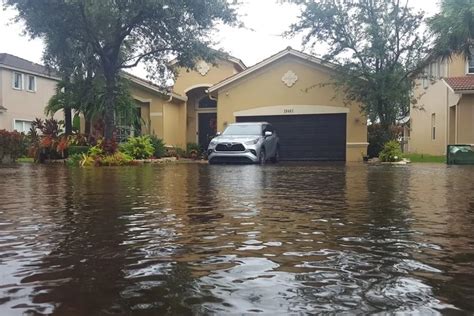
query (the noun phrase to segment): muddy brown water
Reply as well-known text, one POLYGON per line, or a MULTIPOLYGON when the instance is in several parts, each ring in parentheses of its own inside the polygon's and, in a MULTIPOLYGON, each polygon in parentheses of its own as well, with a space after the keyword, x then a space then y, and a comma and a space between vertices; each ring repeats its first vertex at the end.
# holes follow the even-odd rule
POLYGON ((0 167, 0 315, 42 314, 71 315, 96 315, 281 314, 311 314, 331 312, 366 313, 389 312, 463 314, 474 312, 474 167, 449 167, 442 165, 381 166, 314 164, 288 164, 261 166, 221 166, 168 164, 155 166, 85 169, 54 166, 21 165, 0 167))

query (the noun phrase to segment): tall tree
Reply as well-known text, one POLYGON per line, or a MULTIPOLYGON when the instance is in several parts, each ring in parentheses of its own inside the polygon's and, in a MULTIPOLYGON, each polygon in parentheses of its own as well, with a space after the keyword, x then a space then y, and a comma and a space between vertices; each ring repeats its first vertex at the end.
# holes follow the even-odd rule
POLYGON ((25 22, 27 32, 32 36, 47 38, 52 36, 56 38, 69 39, 83 48, 89 48, 93 58, 97 60, 105 80, 105 110, 104 117, 106 142, 112 139, 115 126, 115 113, 119 76, 122 70, 135 67, 142 61, 148 65, 148 69, 155 69, 154 75, 166 73, 166 61, 172 54, 179 59, 180 65, 192 67, 197 57, 209 58, 214 53, 208 48, 210 44, 209 33, 217 22, 228 23, 236 23, 236 17, 233 5, 224 0, 70 0, 50 0, 46 1, 28 0, 6 0, 5 4, 19 10, 18 19, 25 22))
POLYGON ((53 114, 61 109, 64 113, 65 129, 66 136, 72 134, 72 115, 73 110, 79 110, 80 105, 85 95, 78 95, 78 92, 84 91, 82 82, 88 82, 89 77, 97 75, 98 64, 91 57, 90 50, 82 43, 75 41, 70 38, 62 38, 66 34, 61 31, 57 31, 57 28, 50 25, 51 32, 45 39, 45 48, 43 54, 43 59, 48 68, 52 69, 60 76, 61 80, 57 87, 56 95, 50 100, 49 105, 46 109, 47 114, 53 114))
POLYGON ((389 127, 408 114, 412 100, 411 95, 413 84, 409 78, 410 74, 416 70, 427 49, 425 41, 419 30, 423 19, 423 13, 415 11, 408 5, 408 1, 392 0, 318 0, 287 0, 302 6, 302 12, 299 22, 293 25, 289 34, 303 33, 303 43, 307 48, 314 49, 317 44, 325 44, 327 51, 323 58, 334 65, 336 72, 331 83, 344 95, 347 101, 362 103, 362 109, 371 121, 380 123, 388 138, 392 137, 389 127))
POLYGON ((470 0, 441 0, 440 12, 428 20, 428 24, 434 36, 434 45, 433 56, 449 57, 454 54, 463 54, 470 57, 471 48, 474 43, 474 1, 470 0))

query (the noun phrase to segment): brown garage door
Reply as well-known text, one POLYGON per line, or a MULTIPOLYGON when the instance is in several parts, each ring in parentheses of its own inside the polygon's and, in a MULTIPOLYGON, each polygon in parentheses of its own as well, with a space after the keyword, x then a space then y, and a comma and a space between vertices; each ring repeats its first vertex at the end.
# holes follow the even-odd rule
POLYGON ((280 140, 280 154, 281 160, 296 161, 346 161, 346 114, 322 114, 320 115, 302 115, 280 116, 265 116, 237 117, 237 122, 260 122, 264 121, 272 124, 277 132, 280 140))

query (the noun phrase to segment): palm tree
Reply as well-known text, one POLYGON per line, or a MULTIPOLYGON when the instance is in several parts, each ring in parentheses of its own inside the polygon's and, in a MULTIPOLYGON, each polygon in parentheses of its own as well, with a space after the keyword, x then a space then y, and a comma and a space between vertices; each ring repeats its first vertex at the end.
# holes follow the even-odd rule
MULTIPOLYGON (((105 82, 102 76, 76 76, 71 84, 64 81, 59 82, 57 86, 56 93, 50 100, 45 110, 46 114, 51 116, 61 110, 68 108, 76 114, 83 113, 87 124, 103 117, 105 109, 105 82)), ((119 80, 119 87, 117 97, 116 111, 115 115, 121 118, 121 123, 127 125, 134 125, 141 124, 141 118, 137 116, 136 105, 129 91, 129 82, 125 79, 119 80)), ((86 134, 90 133, 90 129, 86 128, 86 134)))
POLYGON ((434 42, 433 55, 441 57, 447 58, 455 54, 462 54, 465 56, 471 56, 471 47, 474 43, 474 0, 441 0, 441 8, 440 12, 428 20, 428 24, 434 36, 434 42))

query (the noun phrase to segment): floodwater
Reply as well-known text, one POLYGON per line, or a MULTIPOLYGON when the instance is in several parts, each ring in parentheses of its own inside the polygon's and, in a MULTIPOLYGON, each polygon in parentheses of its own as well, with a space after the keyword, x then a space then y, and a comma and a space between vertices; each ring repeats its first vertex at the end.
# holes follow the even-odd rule
POLYGON ((114 315, 265 314, 368 313, 466 314, 474 312, 474 167, 449 167, 442 165, 391 166, 288 164, 260 166, 212 166, 196 164, 166 164, 155 166, 83 169, 58 166, 21 165, 0 167, 0 315, 42 314, 71 315, 114 315))

